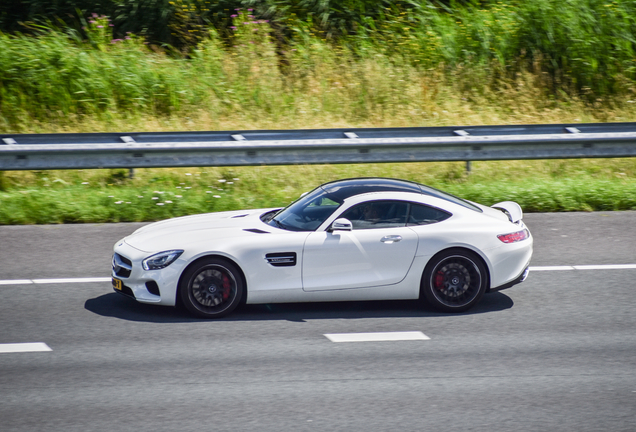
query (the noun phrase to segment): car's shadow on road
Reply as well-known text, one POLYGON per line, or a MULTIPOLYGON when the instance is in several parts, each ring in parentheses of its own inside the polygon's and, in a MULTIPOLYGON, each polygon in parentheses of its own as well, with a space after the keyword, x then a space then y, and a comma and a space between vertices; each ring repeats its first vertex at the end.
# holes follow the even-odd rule
MULTIPOLYGON (((457 315, 438 312, 427 305, 415 300, 396 300, 390 301, 335 302, 252 305, 243 305, 221 321, 237 321, 284 320, 298 322, 319 319, 349 319, 403 317, 428 317, 457 315)), ((99 315, 132 321, 159 323, 178 323, 207 321, 190 316, 184 309, 143 304, 114 293, 110 293, 85 301, 85 309, 99 315)), ((500 292, 486 294, 478 305, 462 315, 469 315, 496 312, 511 308, 514 304, 511 298, 500 292)))

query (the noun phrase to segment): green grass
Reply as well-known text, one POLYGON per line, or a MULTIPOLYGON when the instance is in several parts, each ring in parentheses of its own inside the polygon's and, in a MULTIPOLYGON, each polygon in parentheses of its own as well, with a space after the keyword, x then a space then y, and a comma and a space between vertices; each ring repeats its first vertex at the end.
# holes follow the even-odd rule
POLYGON ((0 224, 30 224, 149 221, 184 215, 216 211, 284 206, 305 192, 326 181, 357 176, 377 176, 402 178, 421 182, 486 205, 506 200, 515 200, 528 212, 615 210, 636 210, 636 158, 610 160, 473 162, 471 175, 466 174, 464 163, 434 163, 260 167, 135 170, 135 179, 129 179, 127 170, 108 170, 21 172, 4 173, 4 191, 0 192, 0 224))

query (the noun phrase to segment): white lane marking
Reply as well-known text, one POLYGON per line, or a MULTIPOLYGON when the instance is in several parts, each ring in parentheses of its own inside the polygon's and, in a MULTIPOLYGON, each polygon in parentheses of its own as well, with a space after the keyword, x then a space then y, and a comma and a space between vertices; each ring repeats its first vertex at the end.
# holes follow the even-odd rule
POLYGON ((607 265, 584 265, 562 266, 531 266, 529 271, 557 271, 580 270, 608 270, 631 269, 636 269, 636 264, 609 264, 607 265))
POLYGON ((42 342, 37 342, 35 343, 8 343, 0 344, 0 353, 7 353, 30 352, 37 352, 52 351, 52 349, 46 344, 42 342))
POLYGON ((22 280, 0 280, 0 285, 16 285, 31 284, 34 282, 31 280, 24 279, 22 280))
POLYGON ((574 270, 574 266, 532 266, 528 269, 531 271, 561 271, 574 270))
POLYGON ((636 264, 622 264, 618 265, 588 265, 572 266, 577 270, 602 270, 606 269, 610 270, 619 269, 636 269, 636 264))
POLYGON ((81 283, 104 282, 110 282, 112 278, 63 278, 59 279, 34 279, 33 282, 37 284, 48 284, 69 283, 81 283))
POLYGON ((323 335, 333 342, 358 342, 381 341, 396 341, 419 340, 427 340, 431 339, 420 331, 408 331, 404 332, 385 332, 363 333, 347 333, 325 334, 323 335))
POLYGON ((109 282, 113 279, 109 277, 95 277, 93 278, 71 278, 49 279, 27 279, 5 280, 0 280, 0 285, 15 285, 38 284, 46 284, 89 283, 105 282, 109 282))

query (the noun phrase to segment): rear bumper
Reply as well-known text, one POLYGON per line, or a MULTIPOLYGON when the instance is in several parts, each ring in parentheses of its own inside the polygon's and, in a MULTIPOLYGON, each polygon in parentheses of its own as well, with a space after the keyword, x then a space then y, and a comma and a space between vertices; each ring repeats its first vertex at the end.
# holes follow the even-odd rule
POLYGON ((495 292, 503 290, 509 288, 522 282, 525 281, 528 276, 529 272, 529 266, 526 266, 526 267, 522 273, 516 278, 514 280, 502 285, 498 287, 491 288, 488 292, 495 292))

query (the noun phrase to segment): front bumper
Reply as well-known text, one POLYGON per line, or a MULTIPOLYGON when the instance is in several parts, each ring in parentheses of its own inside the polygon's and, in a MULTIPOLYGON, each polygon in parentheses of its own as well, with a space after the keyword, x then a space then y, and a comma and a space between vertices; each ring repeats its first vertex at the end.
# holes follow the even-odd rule
POLYGON ((124 241, 119 241, 114 249, 114 253, 118 255, 113 257, 112 278, 121 281, 122 286, 121 290, 116 289, 113 281, 113 288, 115 292, 132 298, 142 303, 174 306, 176 302, 176 292, 180 275, 185 262, 179 259, 166 268, 159 270, 143 270, 142 261, 153 254, 141 251, 129 245, 124 241), (127 266, 122 269, 122 261, 127 266))

